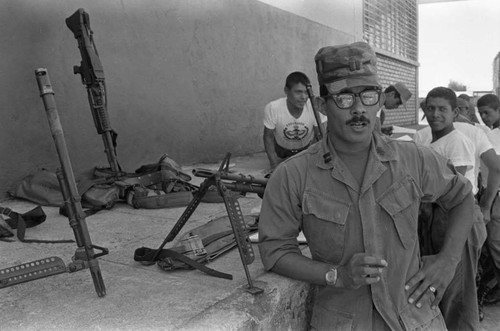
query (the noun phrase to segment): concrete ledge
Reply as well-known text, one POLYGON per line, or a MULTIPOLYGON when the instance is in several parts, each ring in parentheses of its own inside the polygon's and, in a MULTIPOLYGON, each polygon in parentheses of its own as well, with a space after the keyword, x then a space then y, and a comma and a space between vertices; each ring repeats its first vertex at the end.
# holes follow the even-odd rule
POLYGON ((181 326, 181 330, 306 330, 309 318, 309 313, 307 309, 310 298, 310 285, 306 283, 289 279, 273 273, 265 273, 255 281, 254 285, 264 290, 264 293, 255 296, 246 292, 238 292, 216 303, 190 320, 186 324, 181 326))

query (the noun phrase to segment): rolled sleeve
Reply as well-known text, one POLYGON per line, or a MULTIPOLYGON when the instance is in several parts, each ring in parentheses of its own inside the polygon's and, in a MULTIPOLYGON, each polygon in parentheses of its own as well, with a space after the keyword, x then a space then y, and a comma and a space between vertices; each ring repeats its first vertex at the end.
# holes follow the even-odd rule
POLYGON ((458 205, 472 192, 472 185, 468 179, 456 171, 453 165, 446 159, 429 148, 420 146, 419 150, 423 157, 422 158, 423 175, 421 181, 421 186, 423 190, 423 195, 422 202, 436 202, 445 210, 449 210, 458 205))
POLYGON ((264 109, 264 116, 263 123, 265 127, 271 130, 274 130, 276 126, 276 115, 274 111, 273 110, 272 103, 270 103, 266 105, 264 109))
POLYGON ((259 248, 261 259, 266 270, 270 270, 282 256, 292 253, 295 254, 301 254, 297 238, 301 228, 302 216, 300 205, 300 200, 297 193, 296 184, 294 181, 298 178, 289 173, 288 162, 281 164, 273 173, 267 184, 262 204, 259 220, 259 248))

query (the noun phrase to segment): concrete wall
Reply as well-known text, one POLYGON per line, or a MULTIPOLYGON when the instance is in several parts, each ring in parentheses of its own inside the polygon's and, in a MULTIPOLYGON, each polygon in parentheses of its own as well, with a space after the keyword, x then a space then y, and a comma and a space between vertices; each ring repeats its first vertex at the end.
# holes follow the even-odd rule
MULTIPOLYGON (((81 59, 73 33, 65 26, 65 19, 81 7, 89 13, 95 41, 106 76, 108 107, 112 126, 118 133, 118 159, 126 171, 132 171, 142 164, 156 161, 165 152, 181 164, 219 160, 228 152, 239 155, 262 151, 262 115, 264 104, 283 95, 284 78, 292 71, 302 70, 315 81, 314 55, 320 47, 331 44, 353 42, 360 28, 355 24, 347 25, 344 32, 258 1, 218 0, 81 0, 2 0, 0 4, 0 39, 2 60, 0 64, 0 101, 3 116, 0 122, 0 198, 5 197, 5 192, 25 176, 43 168, 54 171, 59 165, 34 75, 35 68, 48 68, 74 171, 78 174, 97 165, 108 165, 101 139, 96 132, 90 112, 85 88, 78 76, 73 74, 73 68, 81 59)), ((360 22, 360 1, 342 1, 342 6, 348 6, 341 13, 352 12, 353 21, 360 22)), ((332 12, 331 19, 335 20, 336 13, 332 12)))

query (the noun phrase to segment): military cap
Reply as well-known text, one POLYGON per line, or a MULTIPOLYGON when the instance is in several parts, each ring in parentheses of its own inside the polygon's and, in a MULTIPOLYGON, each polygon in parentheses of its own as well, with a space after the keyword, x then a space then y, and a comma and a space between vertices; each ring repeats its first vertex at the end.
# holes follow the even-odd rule
POLYGON ((321 48, 316 54, 315 59, 317 75, 320 86, 324 84, 330 93, 336 93, 345 88, 359 86, 368 86, 381 87, 378 78, 376 63, 376 55, 372 48, 365 42, 355 42, 355 43, 336 46, 330 46, 321 48))
POLYGON ((399 82, 396 83, 392 85, 394 86, 400 96, 401 101, 403 105, 404 106, 405 106, 407 101, 411 98, 412 94, 407 87, 403 83, 399 82))

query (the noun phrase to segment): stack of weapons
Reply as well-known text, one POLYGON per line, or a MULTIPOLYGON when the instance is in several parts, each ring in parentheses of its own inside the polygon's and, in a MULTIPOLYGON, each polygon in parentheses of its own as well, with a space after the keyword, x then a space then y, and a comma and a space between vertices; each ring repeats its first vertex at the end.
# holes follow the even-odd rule
MULTIPOLYGON (((64 201, 64 206, 78 246, 70 263, 66 266, 60 257, 50 257, 0 270, 0 288, 6 287, 62 273, 89 269, 98 297, 105 297, 106 290, 97 258, 109 253, 107 249, 92 244, 81 203, 81 198, 78 191, 54 97, 54 92, 46 69, 40 67, 35 72, 40 94, 43 101, 51 132, 56 148, 61 167, 56 171, 64 201), (100 253, 94 251, 99 249, 100 253)), ((106 97, 103 70, 94 44, 90 27, 88 14, 82 9, 78 9, 75 13, 66 19, 66 23, 77 39, 82 58, 81 66, 74 66, 74 73, 82 75, 82 81, 86 86, 93 117, 98 133, 102 135, 106 153, 112 172, 117 174, 121 171, 116 158, 115 143, 116 134, 111 128, 106 107, 106 97)))
MULTIPOLYGON (((0 288, 6 287, 62 273, 78 271, 89 268, 95 288, 99 297, 105 296, 106 290, 97 258, 109 253, 107 249, 92 244, 88 230, 67 148, 62 127, 54 98, 54 92, 46 68, 35 69, 36 78, 61 166, 57 171, 57 175, 64 200, 64 206, 78 246, 72 260, 67 267, 59 257, 50 257, 0 270, 0 288)), ((268 180, 240 174, 236 175, 229 173, 229 162, 230 154, 228 153, 217 171, 196 168, 193 172, 195 176, 206 178, 180 218, 155 253, 153 259, 154 260, 166 244, 174 239, 188 220, 211 186, 215 186, 222 197, 228 214, 248 282, 247 290, 254 295, 263 291, 253 285, 247 266, 253 262, 255 257, 240 207, 236 196, 227 194, 228 190, 243 193, 257 193, 261 198, 268 180)), ((116 149, 116 133, 111 127, 107 110, 106 93, 103 69, 94 42, 88 14, 80 8, 65 21, 77 40, 82 59, 80 66, 74 66, 74 74, 81 74, 82 82, 86 87, 91 111, 98 134, 102 136, 105 151, 110 167, 110 175, 119 180, 119 176, 127 176, 122 171, 117 160, 116 149)), ((321 125, 317 139, 321 138, 321 125)), ((316 119, 320 124, 318 115, 315 110, 316 119)), ((309 97, 314 98, 308 88, 309 97)))

